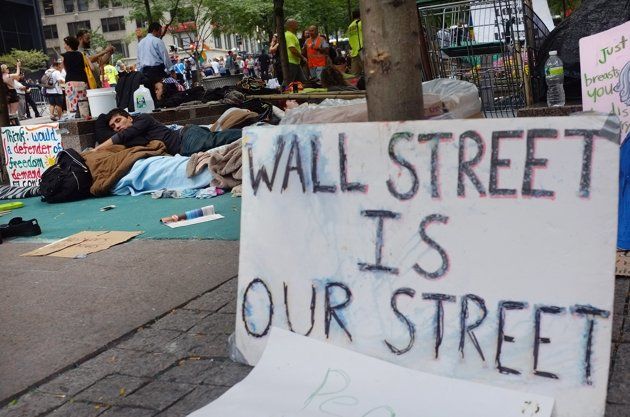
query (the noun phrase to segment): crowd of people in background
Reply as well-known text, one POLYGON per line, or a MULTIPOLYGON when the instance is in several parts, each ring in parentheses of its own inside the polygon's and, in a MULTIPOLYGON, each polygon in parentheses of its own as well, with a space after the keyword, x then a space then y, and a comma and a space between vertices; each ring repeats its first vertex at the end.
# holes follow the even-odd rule
POLYGON ((349 50, 330 42, 326 35, 320 34, 317 25, 310 25, 297 35, 301 25, 294 19, 288 19, 285 24, 285 38, 288 60, 288 73, 283 75, 280 57, 278 34, 273 34, 268 46, 261 53, 255 54, 230 49, 227 54, 201 59, 199 53, 183 57, 170 53, 160 35, 163 29, 159 23, 153 23, 148 27, 147 35, 139 40, 136 65, 128 65, 121 60, 113 62, 111 58, 115 50, 110 44, 97 53, 92 50, 89 30, 79 30, 75 36, 69 36, 63 39, 65 52, 53 61, 40 80, 25 79, 19 60, 13 73, 7 65, 2 64, 2 79, 8 91, 9 114, 30 119, 32 109, 35 117, 40 117, 40 110, 31 93, 35 90, 43 92, 49 105, 50 118, 54 121, 74 117, 81 117, 81 102, 87 101, 87 90, 102 87, 113 87, 117 90, 135 88, 141 84, 147 86, 156 102, 163 100, 165 96, 184 92, 194 88, 202 78, 239 75, 266 80, 276 79, 279 85, 285 86, 309 81, 330 89, 348 89, 353 88, 344 80, 351 75, 359 77, 363 74, 362 53, 362 33, 360 17, 357 9, 347 30, 349 50))

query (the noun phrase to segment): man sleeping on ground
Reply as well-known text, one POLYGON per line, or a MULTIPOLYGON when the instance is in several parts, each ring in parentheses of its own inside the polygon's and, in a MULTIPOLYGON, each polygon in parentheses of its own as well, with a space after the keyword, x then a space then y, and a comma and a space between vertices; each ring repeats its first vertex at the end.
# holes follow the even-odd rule
POLYGON ((116 108, 110 111, 107 115, 108 124, 115 134, 95 148, 95 152, 115 144, 120 144, 128 147, 148 144, 152 140, 158 140, 164 142, 168 153, 172 155, 179 154, 185 156, 189 156, 195 153, 209 150, 233 142, 242 136, 242 129, 229 129, 217 132, 210 131, 210 129, 196 125, 186 125, 182 130, 172 130, 146 113, 132 116, 123 109, 116 108))

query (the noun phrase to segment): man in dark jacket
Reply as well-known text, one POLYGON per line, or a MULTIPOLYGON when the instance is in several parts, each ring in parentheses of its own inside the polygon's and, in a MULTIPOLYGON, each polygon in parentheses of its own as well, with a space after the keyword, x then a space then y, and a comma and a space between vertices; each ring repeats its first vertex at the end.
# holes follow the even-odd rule
POLYGON ((180 154, 184 156, 189 156, 195 153, 204 151, 233 142, 242 136, 242 129, 229 129, 218 132, 213 132, 204 127, 196 125, 186 125, 182 130, 174 130, 170 129, 147 114, 140 114, 133 117, 123 109, 117 108, 110 111, 107 116, 110 128, 117 133, 96 147, 95 151, 116 144, 121 144, 128 147, 146 144, 152 140, 159 140, 165 143, 167 150, 171 155, 180 154))

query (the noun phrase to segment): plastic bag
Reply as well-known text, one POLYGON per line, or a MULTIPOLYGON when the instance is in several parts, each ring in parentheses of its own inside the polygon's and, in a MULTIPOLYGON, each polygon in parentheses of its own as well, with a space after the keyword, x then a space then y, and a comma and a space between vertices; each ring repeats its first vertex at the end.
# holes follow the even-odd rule
POLYGON ((276 89, 280 88, 280 85, 276 77, 271 79, 267 80, 266 88, 272 89, 276 89))

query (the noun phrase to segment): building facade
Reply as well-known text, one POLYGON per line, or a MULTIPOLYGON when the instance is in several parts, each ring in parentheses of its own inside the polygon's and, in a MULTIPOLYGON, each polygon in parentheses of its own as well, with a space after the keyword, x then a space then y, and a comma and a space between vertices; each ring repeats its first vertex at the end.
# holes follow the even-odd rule
POLYGON ((39 12, 37 5, 37 0, 0 0, 0 42, 0 54, 9 53, 11 49, 28 50, 44 50, 44 40, 39 12))
MULTIPOLYGON (((123 60, 132 65, 136 62, 138 40, 136 36, 136 29, 143 26, 142 22, 129 21, 129 17, 131 9, 123 6, 121 0, 39 0, 41 15, 41 20, 46 52, 53 60, 65 51, 63 47, 63 38, 70 35, 75 35, 79 29, 90 29, 103 35, 107 41, 115 47, 117 52, 123 55, 123 60)), ((211 35, 203 41, 206 54, 212 57, 227 54, 228 50, 235 49, 256 53, 260 51, 259 43, 249 38, 244 38, 238 35, 230 35, 222 34, 218 36, 211 35)), ((167 32, 163 39, 170 51, 181 58, 187 57, 186 52, 192 42, 197 42, 194 24, 184 24, 175 27, 167 32)))

